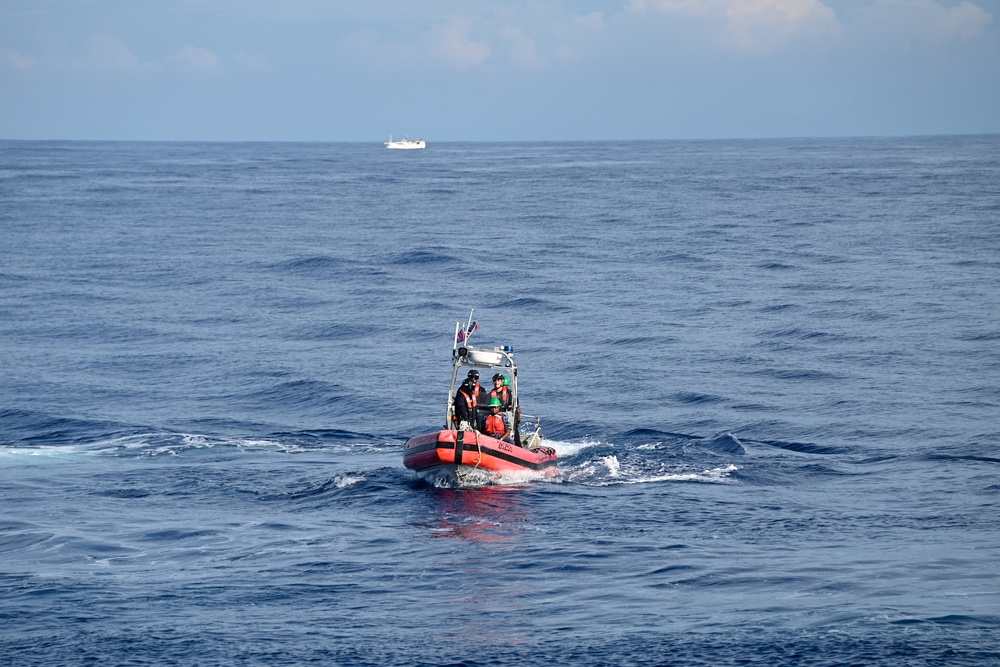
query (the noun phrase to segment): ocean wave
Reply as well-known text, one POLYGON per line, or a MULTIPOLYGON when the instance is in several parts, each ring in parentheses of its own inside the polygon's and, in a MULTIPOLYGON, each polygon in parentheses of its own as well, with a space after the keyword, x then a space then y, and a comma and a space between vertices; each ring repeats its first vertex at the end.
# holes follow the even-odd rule
POLYGON ((60 446, 71 444, 83 444, 96 438, 108 437, 127 431, 128 427, 120 423, 99 419, 89 419, 84 417, 55 415, 45 410, 0 409, 0 422, 3 426, 6 438, 21 445, 60 446))
POLYGON ((628 459, 624 462, 614 455, 600 457, 561 471, 559 477, 568 482, 585 486, 605 487, 610 486, 672 482, 728 484, 736 483, 731 474, 740 469, 732 463, 712 468, 706 468, 689 464, 676 464, 628 459))
POLYGON ((312 274, 339 271, 346 267, 354 265, 353 261, 339 258, 329 255, 312 255, 289 259, 270 266, 274 268, 293 273, 305 273, 312 274))
POLYGON ((463 258, 457 256, 448 254, 436 250, 418 249, 404 252, 392 255, 387 260, 389 264, 404 266, 429 266, 433 265, 444 266, 460 266, 464 264, 463 258))
POLYGON ((392 441, 380 442, 371 437, 343 431, 330 430, 326 431, 307 431, 274 435, 270 437, 239 437, 217 436, 198 433, 146 432, 93 440, 72 445, 0 446, 0 461, 17 462, 70 460, 78 456, 138 457, 181 456, 185 454, 205 450, 258 451, 270 451, 283 454, 297 454, 311 452, 343 453, 348 454, 381 453, 398 449, 398 444, 392 441))
POLYGON ((312 379, 299 379, 290 381, 279 382, 254 391, 246 396, 255 404, 262 406, 272 406, 276 404, 284 404, 293 405, 300 409, 304 407, 319 408, 328 408, 342 401, 351 400, 342 387, 330 382, 312 379))

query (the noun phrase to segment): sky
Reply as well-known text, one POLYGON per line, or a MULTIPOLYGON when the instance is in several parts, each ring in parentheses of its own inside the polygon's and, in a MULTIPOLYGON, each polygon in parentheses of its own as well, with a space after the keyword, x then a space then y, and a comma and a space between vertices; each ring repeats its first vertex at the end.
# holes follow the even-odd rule
POLYGON ((389 135, 439 141, 626 140, 865 136, 1000 133, 1000 0, 0 0, 0 139, 267 141, 385 141, 389 135))

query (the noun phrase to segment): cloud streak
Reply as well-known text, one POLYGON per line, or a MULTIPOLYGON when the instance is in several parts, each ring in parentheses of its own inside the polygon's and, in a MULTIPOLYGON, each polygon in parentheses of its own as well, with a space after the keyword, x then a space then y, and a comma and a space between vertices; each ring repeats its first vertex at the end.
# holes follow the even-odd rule
POLYGON ((100 33, 94 35, 90 38, 84 51, 79 55, 71 57, 68 62, 69 68, 79 74, 121 75, 143 75, 157 72, 163 69, 162 63, 143 62, 119 39, 111 34, 100 33))
POLYGON ((212 76, 224 73, 225 69, 214 52, 207 49, 186 44, 173 54, 164 59, 166 64, 186 72, 201 76, 212 76))
MULTIPOLYGON (((174 52, 157 60, 141 60, 119 37, 106 33, 98 33, 89 37, 83 51, 65 56, 40 59, 11 48, 0 48, 0 67, 25 73, 70 72, 76 76, 95 76, 105 79, 117 77, 150 77, 172 71, 198 76, 217 76, 225 73, 226 69, 214 51, 189 44, 183 45, 174 52)), ((262 68, 261 59, 239 54, 237 60, 248 69, 262 68)))
POLYGON ((541 68, 547 66, 547 61, 539 55, 535 41, 526 36, 520 27, 508 24, 503 26, 499 31, 499 35, 506 40, 509 46, 511 61, 517 65, 533 69, 541 68))
POLYGON ((465 70, 483 63, 490 57, 492 50, 489 44, 483 40, 473 40, 470 35, 474 23, 469 19, 455 19, 435 28, 431 33, 432 52, 441 60, 460 70, 465 70))

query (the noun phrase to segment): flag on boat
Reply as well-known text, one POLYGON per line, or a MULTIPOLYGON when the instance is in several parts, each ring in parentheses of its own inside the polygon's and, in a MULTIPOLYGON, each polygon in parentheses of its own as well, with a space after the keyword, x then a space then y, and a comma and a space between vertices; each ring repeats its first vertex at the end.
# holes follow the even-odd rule
POLYGON ((457 336, 457 342, 461 344, 468 340, 472 333, 478 329, 478 322, 471 322, 467 327, 459 330, 457 336))

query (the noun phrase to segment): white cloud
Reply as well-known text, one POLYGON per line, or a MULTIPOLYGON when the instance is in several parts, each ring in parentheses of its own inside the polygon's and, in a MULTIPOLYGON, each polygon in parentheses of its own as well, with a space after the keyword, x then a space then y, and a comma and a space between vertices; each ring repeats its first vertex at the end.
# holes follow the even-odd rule
POLYGON ((729 23, 729 33, 736 45, 744 50, 757 51, 771 50, 794 38, 805 38, 820 39, 837 34, 841 28, 833 10, 817 0, 743 0, 731 3, 726 12, 729 23))
POLYGON ((841 27, 833 10, 818 0, 632 0, 627 7, 629 11, 641 14, 651 13, 679 17, 697 17, 703 20, 717 42, 724 46, 750 52, 772 51, 784 46, 793 39, 830 37, 837 34, 841 27))
POLYGON ((14 49, 4 48, 0 50, 0 68, 7 69, 11 69, 22 72, 30 72, 35 70, 36 64, 35 59, 29 55, 25 55, 14 49))
POLYGON ((167 65, 198 75, 215 75, 223 73, 225 69, 214 52, 207 49, 186 44, 173 54, 164 59, 167 65))
POLYGON ((832 8, 820 0, 630 0, 626 8, 630 13, 663 16, 674 20, 697 18, 700 22, 697 29, 706 30, 718 43, 747 52, 773 51, 786 46, 794 40, 818 40, 850 34, 872 44, 891 42, 907 47, 918 40, 939 45, 955 39, 971 39, 983 35, 993 19, 992 15, 969 0, 949 7, 936 0, 871 0, 870 4, 846 13, 854 20, 841 24, 832 8))
POLYGON ((569 60, 595 50, 595 39, 606 27, 605 15, 597 10, 584 15, 554 10, 548 5, 536 5, 533 12, 518 12, 506 6, 457 19, 442 19, 424 27, 417 25, 401 26, 396 21, 386 22, 378 29, 367 27, 350 32, 337 40, 339 54, 344 58, 378 70, 423 68, 432 69, 444 66, 462 71, 494 61, 498 67, 511 66, 523 69, 545 69, 557 60, 569 60))
POLYGON ((708 12, 710 7, 713 3, 709 0, 631 0, 628 5, 628 8, 639 13, 644 13, 648 11, 654 11, 667 14, 671 13, 690 14, 704 14, 708 12))
POLYGON ((432 50, 437 56, 460 70, 464 70, 476 65, 480 65, 488 59, 491 54, 489 43, 472 40, 470 36, 472 21, 465 19, 456 19, 436 28, 432 32, 432 50))
POLYGON ((498 33, 509 42, 511 49, 511 57, 514 63, 529 68, 538 68, 543 67, 547 64, 545 59, 539 55, 535 41, 526 36, 521 28, 510 25, 504 25, 498 33))
POLYGON ((581 53, 591 48, 595 36, 600 34, 605 28, 605 16, 603 12, 596 11, 583 15, 575 15, 559 21, 555 24, 556 40, 555 53, 560 60, 571 60, 577 58, 581 53))
MULTIPOLYGON (((77 55, 49 60, 47 64, 43 61, 41 69, 65 69, 78 74, 103 77, 140 76, 155 76, 168 70, 175 70, 190 75, 211 76, 225 73, 226 69, 216 54, 208 49, 186 44, 173 53, 155 60, 143 61, 119 39, 111 34, 101 33, 92 36, 83 51, 77 55)), ((0 52, 0 63, 21 68, 34 66, 34 61, 8 49, 0 52)), ((258 62, 245 57, 245 67, 259 66, 258 62)))
POLYGON ((86 48, 81 55, 70 59, 69 64, 70 68, 79 72, 103 74, 143 74, 157 71, 162 68, 154 62, 143 62, 134 54, 115 36, 102 32, 91 37, 86 48))

